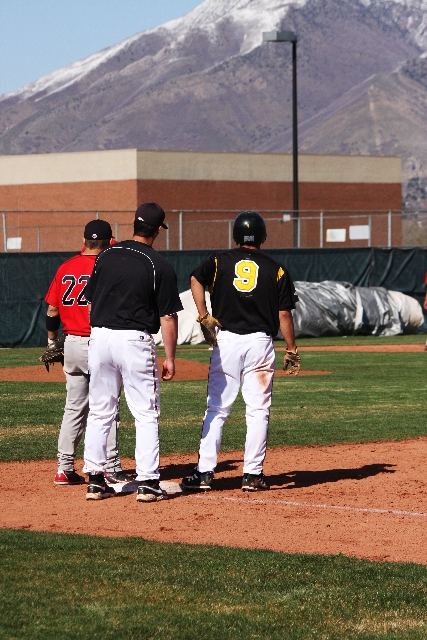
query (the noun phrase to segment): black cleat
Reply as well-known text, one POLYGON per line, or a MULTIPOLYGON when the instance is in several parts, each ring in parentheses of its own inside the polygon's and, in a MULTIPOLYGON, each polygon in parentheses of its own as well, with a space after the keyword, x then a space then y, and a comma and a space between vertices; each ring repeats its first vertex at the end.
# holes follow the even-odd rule
POLYGON ((117 484, 122 484, 136 481, 135 480, 135 476, 126 473, 122 471, 110 472, 104 472, 104 476, 106 483, 110 485, 117 484))
POLYGON ((211 491, 211 484, 214 476, 214 472, 199 472, 196 468, 192 476, 183 478, 181 483, 181 487, 186 490, 191 491, 211 491))
POLYGON ((158 480, 145 480, 143 481, 138 481, 138 490, 136 499, 138 502, 151 501, 156 501, 168 498, 167 492, 162 489, 161 488, 158 480))
POLYGON ((258 475, 248 474, 244 474, 242 482, 242 490, 245 492, 249 492, 269 490, 270 487, 265 478, 262 473, 258 475))
POLYGON ((89 479, 86 496, 86 500, 98 500, 105 499, 117 495, 113 488, 107 485, 103 473, 99 473, 97 474, 90 474, 89 479))

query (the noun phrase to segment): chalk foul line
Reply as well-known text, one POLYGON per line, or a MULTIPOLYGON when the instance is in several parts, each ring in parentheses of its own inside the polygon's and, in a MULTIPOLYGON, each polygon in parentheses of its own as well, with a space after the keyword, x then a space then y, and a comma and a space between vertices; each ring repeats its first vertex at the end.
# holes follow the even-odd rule
POLYGON ((380 509, 374 508, 365 508, 335 505, 321 504, 316 504, 294 501, 276 500, 256 499, 218 496, 214 496, 203 494, 199 494, 192 496, 194 498, 221 501, 227 501, 248 504, 256 503, 257 504, 274 504, 307 508, 333 510, 338 510, 354 512, 360 512, 378 514, 404 515, 414 517, 427 517, 427 513, 419 512, 414 512, 403 510, 380 509))

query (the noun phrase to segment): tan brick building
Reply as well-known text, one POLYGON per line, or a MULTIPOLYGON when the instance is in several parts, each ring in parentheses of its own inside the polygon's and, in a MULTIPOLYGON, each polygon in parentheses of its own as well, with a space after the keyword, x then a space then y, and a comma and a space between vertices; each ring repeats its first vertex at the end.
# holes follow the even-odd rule
MULTIPOLYGON (((80 246, 81 226, 96 215, 108 219, 114 226, 121 240, 130 236, 132 213, 142 201, 156 201, 167 210, 171 229, 168 238, 164 235, 157 245, 159 249, 182 247, 186 249, 228 247, 230 226, 225 222, 212 222, 233 219, 239 210, 254 209, 266 212, 264 217, 269 218, 267 247, 292 246, 292 222, 288 213, 292 208, 292 156, 283 154, 194 152, 188 151, 145 151, 127 149, 122 150, 0 157, 0 211, 5 211, 3 237, 22 237, 21 250, 74 250, 80 246)), ((322 246, 366 246, 367 241, 374 245, 387 245, 390 238, 390 223, 394 246, 401 243, 400 219, 381 216, 350 218, 348 212, 401 210, 401 161, 399 157, 299 155, 300 243, 302 247, 322 246), (370 240, 356 238, 365 232, 353 232, 352 240, 350 227, 369 227, 370 240)))

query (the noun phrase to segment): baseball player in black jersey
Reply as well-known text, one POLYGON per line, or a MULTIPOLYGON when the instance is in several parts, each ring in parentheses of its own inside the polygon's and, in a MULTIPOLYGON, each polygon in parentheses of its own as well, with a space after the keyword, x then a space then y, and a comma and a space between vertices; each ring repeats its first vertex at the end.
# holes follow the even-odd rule
POLYGON ((207 408, 203 423, 198 464, 192 476, 183 478, 181 485, 186 490, 203 491, 210 490, 221 442, 223 425, 237 396, 241 382, 243 398, 246 404, 246 422, 247 426, 242 487, 243 491, 268 490, 269 486, 262 472, 266 449, 273 377, 275 370, 275 352, 272 338, 277 335, 279 326, 287 346, 285 369, 290 362, 293 375, 299 372, 299 358, 295 342, 292 314, 297 298, 292 280, 285 267, 261 252, 260 247, 267 237, 264 219, 257 212, 248 211, 238 215, 234 223, 233 236, 238 248, 213 254, 191 274, 191 289, 205 336, 209 339, 209 331, 214 345, 209 369, 207 408), (205 288, 209 289, 212 306, 212 316, 206 311, 205 288))
POLYGON ((162 227, 168 229, 164 223, 165 213, 156 203, 146 203, 136 210, 133 239, 108 247, 98 257, 84 295, 91 304, 90 316, 91 330, 88 353, 88 361, 91 378, 89 393, 89 411, 85 441, 85 468, 90 475, 86 498, 93 500, 111 497, 116 492, 104 482, 107 436, 111 427, 122 381, 128 406, 135 419, 136 435, 136 447, 135 451, 138 488, 137 501, 154 501, 167 497, 159 484, 159 452, 158 419, 160 412, 159 385, 155 344, 152 334, 157 333, 161 327, 166 356, 163 366, 162 380, 171 380, 175 372, 175 352, 177 340, 177 312, 183 309, 178 293, 176 277, 173 266, 151 247, 162 227))

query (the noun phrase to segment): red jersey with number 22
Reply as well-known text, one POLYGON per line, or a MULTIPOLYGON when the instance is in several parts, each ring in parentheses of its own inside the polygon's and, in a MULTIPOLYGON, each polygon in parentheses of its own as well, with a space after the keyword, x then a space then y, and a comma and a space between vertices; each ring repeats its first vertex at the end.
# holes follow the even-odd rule
POLYGON ((45 301, 52 306, 59 308, 60 318, 64 326, 63 329, 64 333, 72 335, 89 336, 91 331, 88 314, 88 304, 83 295, 83 291, 92 273, 97 255, 86 255, 80 254, 64 262, 58 269, 46 295, 45 301))

